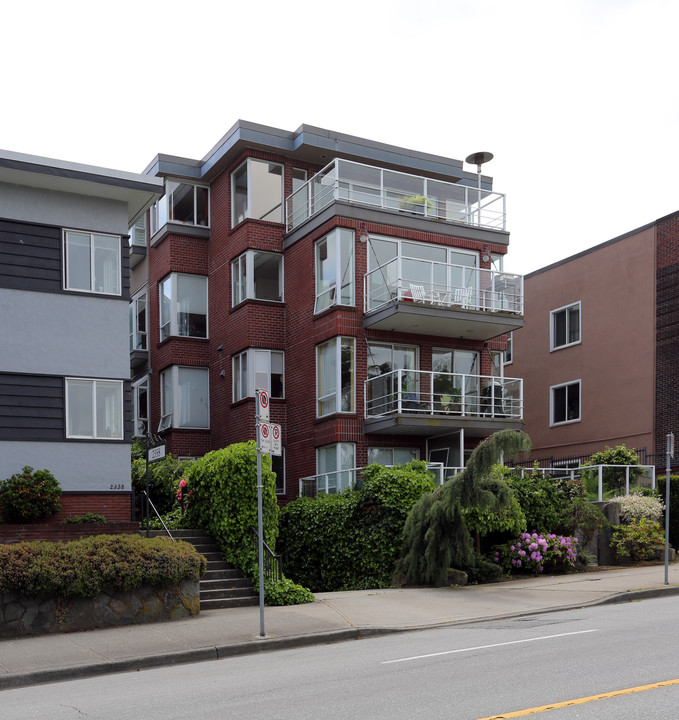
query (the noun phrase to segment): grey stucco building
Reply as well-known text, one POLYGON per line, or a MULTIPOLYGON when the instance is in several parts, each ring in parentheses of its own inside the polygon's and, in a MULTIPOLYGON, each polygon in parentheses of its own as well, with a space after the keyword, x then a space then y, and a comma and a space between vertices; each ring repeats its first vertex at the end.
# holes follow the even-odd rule
POLYGON ((86 505, 88 510, 103 512, 110 521, 130 520, 130 467, 131 415, 128 342, 129 270, 128 229, 162 193, 163 184, 161 179, 0 150, 0 480, 10 476, 26 465, 51 470, 64 490, 63 512, 86 505))

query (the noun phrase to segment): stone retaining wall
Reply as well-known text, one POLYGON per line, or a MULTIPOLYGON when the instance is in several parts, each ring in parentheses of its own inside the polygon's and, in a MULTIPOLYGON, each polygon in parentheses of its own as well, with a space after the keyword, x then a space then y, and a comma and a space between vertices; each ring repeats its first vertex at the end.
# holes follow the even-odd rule
POLYGON ((40 598, 24 598, 13 592, 0 593, 0 638, 82 630, 169 620, 193 616, 199 614, 199 581, 186 581, 180 585, 161 588, 143 586, 131 591, 117 591, 110 593, 102 593, 92 598, 61 598, 53 595, 40 598))

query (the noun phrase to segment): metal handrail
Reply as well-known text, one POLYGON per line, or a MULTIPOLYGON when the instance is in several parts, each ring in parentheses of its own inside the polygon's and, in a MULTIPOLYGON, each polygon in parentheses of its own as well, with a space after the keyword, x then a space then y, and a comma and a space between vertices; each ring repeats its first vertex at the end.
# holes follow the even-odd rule
POLYGON ((453 183, 336 158, 288 197, 285 202, 287 231, 292 230, 335 200, 342 200, 357 204, 373 206, 392 211, 417 215, 440 221, 505 230, 505 195, 484 189, 480 191, 476 188, 458 183, 453 183), (500 204, 500 209, 495 209, 496 202, 500 204))
POLYGON ((371 312, 396 301, 417 303, 456 310, 460 309, 524 315, 524 297, 523 276, 484 268, 477 268, 404 256, 399 256, 364 274, 364 312, 371 312))
MULTIPOLYGON (((264 551, 264 570, 266 579, 270 581, 283 580, 283 573, 282 569, 283 563, 282 555, 274 553, 268 545, 262 538, 262 544, 264 551)), ((251 533, 256 542, 259 543, 259 534, 256 528, 250 526, 251 533)))
POLYGON ((364 404, 364 414, 366 418, 405 413, 429 416, 492 418, 503 419, 523 419, 523 379, 431 371, 399 369, 369 378, 365 381, 364 404))
MULTIPOLYGON (((172 535, 170 531, 165 524, 155 506, 147 494, 145 490, 141 490, 142 493, 146 498, 150 506, 153 510, 156 516, 160 522, 163 528, 171 540, 175 542, 175 538, 172 535)), ((146 528, 147 534, 150 529, 150 523, 146 528)))

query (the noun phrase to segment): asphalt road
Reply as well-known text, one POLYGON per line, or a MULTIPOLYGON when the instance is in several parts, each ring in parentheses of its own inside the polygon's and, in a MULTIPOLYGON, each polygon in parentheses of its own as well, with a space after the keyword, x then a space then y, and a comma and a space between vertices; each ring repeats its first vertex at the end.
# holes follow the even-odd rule
POLYGON ((411 718, 474 720, 482 718, 543 717, 547 720, 646 718, 676 720, 679 716, 679 631, 676 624, 679 598, 673 597, 619 605, 599 606, 584 609, 380 637, 372 639, 231 658, 218 661, 3 691, 0 695, 0 719, 7 720, 45 719, 54 720, 151 720, 239 718, 250 719, 352 719, 371 720, 411 718), (535 709, 548 705, 554 708, 535 714, 535 709), (677 684, 661 687, 656 684, 675 680, 677 684))

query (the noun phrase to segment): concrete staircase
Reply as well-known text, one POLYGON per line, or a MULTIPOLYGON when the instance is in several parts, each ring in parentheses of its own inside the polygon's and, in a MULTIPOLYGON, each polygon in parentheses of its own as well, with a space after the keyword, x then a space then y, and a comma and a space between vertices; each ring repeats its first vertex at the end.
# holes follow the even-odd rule
POLYGON ((253 590, 250 580, 244 577, 241 572, 230 563, 225 561, 213 538, 201 530, 171 530, 172 535, 175 539, 191 543, 201 555, 207 559, 207 570, 200 582, 200 611, 213 609, 246 606, 259 604, 259 597, 253 590))

